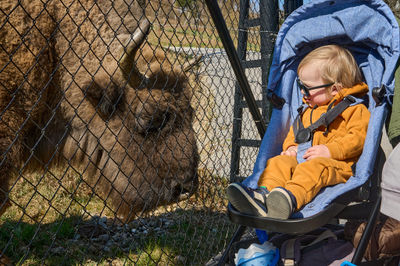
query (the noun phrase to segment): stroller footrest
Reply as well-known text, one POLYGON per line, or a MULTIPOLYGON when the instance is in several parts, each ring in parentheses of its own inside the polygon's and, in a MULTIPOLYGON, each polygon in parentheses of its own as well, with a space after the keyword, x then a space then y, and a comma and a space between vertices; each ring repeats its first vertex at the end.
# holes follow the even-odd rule
POLYGON ((248 226, 254 228, 265 230, 271 232, 275 232, 293 234, 303 234, 320 227, 328 223, 339 213, 347 206, 340 203, 332 203, 326 208, 322 211, 312 216, 306 218, 302 218, 290 219, 285 220, 262 217, 253 216, 242 213, 235 210, 231 204, 228 205, 228 216, 231 221, 238 224, 248 226))

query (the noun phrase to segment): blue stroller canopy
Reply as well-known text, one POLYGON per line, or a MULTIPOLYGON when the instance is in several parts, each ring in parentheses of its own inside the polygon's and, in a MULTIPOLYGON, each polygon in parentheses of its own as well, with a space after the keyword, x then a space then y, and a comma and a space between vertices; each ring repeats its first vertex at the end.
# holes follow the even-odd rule
POLYGON ((297 109, 301 104, 302 96, 296 85, 297 67, 302 58, 313 49, 326 44, 338 44, 350 50, 358 63, 370 90, 368 100, 371 116, 363 152, 356 166, 354 175, 346 183, 324 188, 313 200, 292 217, 308 217, 317 213, 324 208, 338 196, 365 183, 372 174, 384 122, 388 112, 387 108, 394 91, 394 75, 399 55, 399 26, 391 10, 382 0, 338 0, 334 1, 318 0, 305 5, 295 11, 289 16, 281 27, 276 41, 269 76, 268 89, 287 101, 282 109, 274 109, 266 133, 263 138, 252 175, 242 182, 249 187, 256 188, 258 180, 265 167, 268 159, 279 154, 282 150, 282 143, 297 114, 297 109), (372 88, 385 86, 386 90, 385 98, 382 104, 377 105, 372 97, 372 88))

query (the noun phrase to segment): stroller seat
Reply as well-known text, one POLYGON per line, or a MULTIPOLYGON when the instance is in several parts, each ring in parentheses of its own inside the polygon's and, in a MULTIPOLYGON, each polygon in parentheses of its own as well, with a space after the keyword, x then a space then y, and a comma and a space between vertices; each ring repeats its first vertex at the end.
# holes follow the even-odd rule
POLYGON ((248 215, 236 211, 232 205, 228 204, 228 215, 231 221, 242 225, 274 232, 297 234, 307 233, 328 223, 334 218, 368 218, 372 208, 376 210, 380 203, 380 193, 379 188, 381 171, 385 160, 384 154, 379 145, 381 139, 383 126, 389 110, 394 92, 394 75, 399 57, 400 40, 398 23, 389 7, 382 0, 316 0, 300 7, 287 18, 281 27, 275 44, 268 82, 268 92, 273 93, 284 100, 285 104, 280 108, 273 109, 269 125, 263 138, 253 170, 253 174, 243 181, 244 185, 253 188, 257 188, 257 182, 266 165, 268 159, 279 154, 282 150, 282 144, 287 133, 297 114, 297 109, 302 103, 302 95, 296 84, 297 66, 304 56, 317 47, 329 44, 338 44, 350 50, 357 62, 369 87, 369 94, 364 100, 371 114, 363 152, 354 168, 354 175, 345 183, 324 188, 313 200, 286 220, 282 220, 248 215))
POLYGON ((328 206, 334 199, 343 194, 359 187, 365 183, 373 174, 383 127, 394 88, 394 74, 399 54, 399 27, 393 14, 387 5, 382 1, 341 0, 333 1, 317 0, 301 7, 295 11, 286 19, 279 32, 275 47, 269 75, 268 89, 286 101, 282 109, 274 108, 266 133, 263 138, 253 170, 253 174, 242 182, 247 186, 256 189, 258 179, 263 171, 268 159, 280 153, 283 141, 297 114, 297 109, 301 104, 302 97, 295 81, 297 68, 300 61, 306 54, 317 47, 328 44, 338 44, 350 50, 354 56, 370 89, 368 97, 365 101, 371 114, 368 130, 363 151, 355 167, 355 174, 346 183, 324 188, 314 199, 291 218, 306 218, 317 214, 328 206))

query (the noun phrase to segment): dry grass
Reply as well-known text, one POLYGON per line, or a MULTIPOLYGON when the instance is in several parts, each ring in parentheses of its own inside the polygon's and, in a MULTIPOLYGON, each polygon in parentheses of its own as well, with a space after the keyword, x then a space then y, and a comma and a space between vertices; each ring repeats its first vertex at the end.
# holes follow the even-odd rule
POLYGON ((183 25, 172 25, 168 24, 166 25, 154 25, 153 30, 149 36, 148 40, 152 45, 166 47, 207 47, 222 48, 222 44, 220 39, 211 28, 205 28, 204 31, 200 31, 197 29, 186 29, 181 26, 183 25))
POLYGON ((111 215, 110 211, 96 195, 92 194, 92 190, 77 173, 71 170, 65 172, 61 170, 55 170, 42 175, 38 173, 23 176, 18 179, 11 191, 10 198, 13 203, 11 207, 5 212, 0 219, 1 223, 7 220, 18 220, 22 222, 30 224, 39 223, 45 224, 53 222, 61 217, 72 216, 80 216, 90 209, 92 215, 111 215))

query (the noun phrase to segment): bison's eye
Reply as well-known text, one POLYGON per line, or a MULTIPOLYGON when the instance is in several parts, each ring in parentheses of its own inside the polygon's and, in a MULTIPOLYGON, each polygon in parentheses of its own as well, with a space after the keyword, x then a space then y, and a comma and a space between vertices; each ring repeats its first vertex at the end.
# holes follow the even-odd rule
POLYGON ((161 110, 157 108, 153 109, 146 104, 137 109, 136 116, 136 128, 140 134, 146 134, 162 130, 168 123, 171 118, 171 113, 164 110, 161 110))
POLYGON ((142 122, 141 127, 147 132, 149 132, 161 130, 166 126, 170 118, 170 113, 165 113, 160 116, 157 116, 153 117, 148 121, 141 121, 142 122), (143 122, 144 122, 144 125, 142 127, 143 122))

